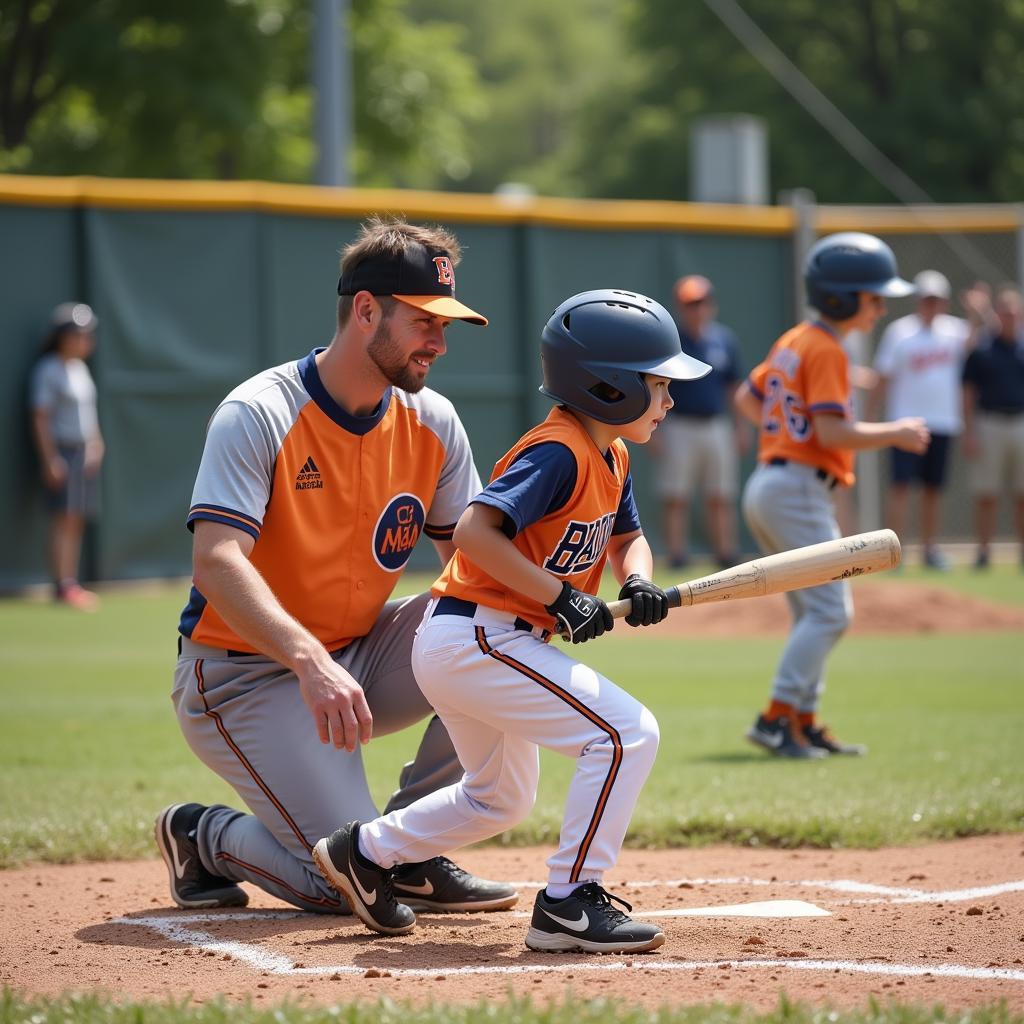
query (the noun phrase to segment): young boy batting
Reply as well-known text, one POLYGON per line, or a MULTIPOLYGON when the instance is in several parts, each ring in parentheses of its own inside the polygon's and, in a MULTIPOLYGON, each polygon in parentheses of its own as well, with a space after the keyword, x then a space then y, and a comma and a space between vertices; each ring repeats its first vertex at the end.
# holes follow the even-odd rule
POLYGON ((636 952, 654 950, 665 942, 659 927, 634 921, 614 905, 631 906, 602 888, 603 877, 616 861, 635 802, 655 760, 658 725, 648 709, 605 677, 547 642, 556 629, 575 645, 613 628, 610 608, 596 596, 606 558, 622 586, 618 597, 633 601, 626 623, 636 627, 662 621, 668 610, 666 595, 651 580, 653 562, 633 498, 626 441, 645 444, 671 407, 669 381, 699 379, 711 367, 682 353, 674 320, 660 304, 642 295, 610 289, 580 293, 560 304, 542 334, 543 393, 559 404, 497 463, 489 485, 470 504, 454 531, 456 553, 436 583, 413 649, 413 666, 421 689, 447 727, 465 772, 461 781, 373 821, 351 823, 316 843, 313 856, 320 871, 372 930, 401 935, 415 927, 415 912, 395 899, 390 872, 401 863, 423 861, 502 832, 522 820, 535 804, 541 745, 577 760, 557 850, 548 861, 548 883, 537 895, 526 946, 539 951, 636 952))

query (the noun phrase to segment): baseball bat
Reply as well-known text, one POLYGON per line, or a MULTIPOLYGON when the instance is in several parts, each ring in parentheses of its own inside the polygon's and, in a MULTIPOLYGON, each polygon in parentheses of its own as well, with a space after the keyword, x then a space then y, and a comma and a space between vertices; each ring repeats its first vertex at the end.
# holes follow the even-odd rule
MULTIPOLYGON (((706 576, 667 588, 669 607, 673 608, 780 593, 852 578, 894 568, 901 563, 901 546, 897 535, 890 528, 853 535, 764 556, 706 576)), ((608 602, 615 619, 628 615, 633 605, 629 599, 608 602)))

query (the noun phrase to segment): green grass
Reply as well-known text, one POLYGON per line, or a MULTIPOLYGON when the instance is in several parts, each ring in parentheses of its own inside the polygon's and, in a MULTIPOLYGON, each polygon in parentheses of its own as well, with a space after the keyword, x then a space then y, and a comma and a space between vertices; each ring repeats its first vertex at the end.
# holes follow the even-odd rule
MULTIPOLYGON (((1024 828, 1022 640, 1018 634, 848 636, 833 653, 823 711, 842 734, 871 745, 868 758, 799 763, 768 758, 741 737, 764 700, 783 638, 672 639, 622 628, 576 653, 643 699, 657 714, 663 738, 658 760, 635 813, 628 841, 632 845, 673 845, 728 841, 767 845, 870 846, 1024 828)), ((0 867, 32 860, 57 861, 155 856, 150 829, 155 812, 170 800, 235 801, 228 788, 192 756, 181 736, 168 698, 175 655, 175 626, 186 588, 182 585, 109 591, 99 614, 87 617, 37 601, 0 602, 0 867)), ((550 844, 557 834, 572 763, 545 753, 540 796, 535 811, 503 842, 550 844)), ((380 801, 392 790, 398 766, 412 754, 419 729, 373 741, 366 751, 371 788, 380 801)), ((1009 565, 984 576, 963 570, 928 580, 1024 605, 1024 575, 1009 565)), ((429 582, 424 577, 407 580, 407 591, 429 582)))
POLYGON ((999 1004, 947 1012, 941 1007, 914 1007, 871 1000, 861 1009, 841 1011, 792 1003, 784 999, 770 1013, 759 1013, 740 1005, 708 1004, 648 1011, 605 999, 583 1001, 571 995, 558 1002, 538 1004, 514 996, 500 1003, 417 1007, 385 999, 374 1003, 315 1006, 286 1003, 271 1007, 228 1004, 218 1000, 200 1004, 189 1002, 117 1002, 95 995, 24 999, 8 989, 0 993, 0 1024, 224 1024, 373 1024, 934 1024, 1022 1024, 1024 1017, 999 1004))

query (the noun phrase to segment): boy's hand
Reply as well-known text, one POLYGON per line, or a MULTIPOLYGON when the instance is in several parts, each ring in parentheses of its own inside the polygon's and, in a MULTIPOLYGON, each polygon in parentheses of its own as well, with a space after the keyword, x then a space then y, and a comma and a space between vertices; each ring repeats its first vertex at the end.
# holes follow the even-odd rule
POLYGON ((667 594, 653 582, 635 573, 628 576, 619 593, 618 598, 632 600, 632 610, 624 619, 631 626, 646 626, 660 622, 667 616, 669 609, 667 594))
POLYGON ((562 591, 555 601, 544 608, 560 622, 562 639, 577 644, 594 638, 613 628, 614 620, 611 612, 606 603, 599 598, 573 588, 567 581, 563 581, 562 591))

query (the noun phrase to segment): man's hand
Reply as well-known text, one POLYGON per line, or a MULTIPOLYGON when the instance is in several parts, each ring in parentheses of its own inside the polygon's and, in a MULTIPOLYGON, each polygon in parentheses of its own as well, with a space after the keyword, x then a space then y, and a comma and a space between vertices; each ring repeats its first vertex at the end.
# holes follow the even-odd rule
POLYGON ((632 574, 627 577, 619 593, 618 598, 632 600, 632 610, 624 619, 631 626, 647 626, 660 622, 667 616, 669 609, 667 596, 664 591, 651 581, 638 574, 632 574))
POLYGON ((581 643, 596 637, 613 628, 614 620, 611 612, 606 603, 596 596, 575 589, 567 581, 563 581, 562 591, 555 601, 545 606, 546 610, 558 620, 562 627, 561 634, 564 640, 574 643, 581 643))
POLYGON ((56 491, 65 483, 68 473, 67 461, 59 454, 55 454, 43 463, 43 477, 46 487, 51 490, 56 491))
POLYGON ((352 676, 343 668, 335 663, 325 654, 327 661, 296 672, 302 697, 313 715, 321 743, 333 742, 335 748, 354 751, 359 743, 368 743, 372 734, 372 718, 363 690, 352 676))

